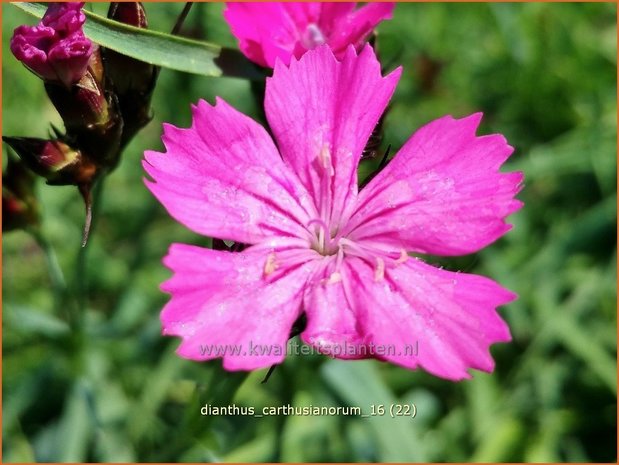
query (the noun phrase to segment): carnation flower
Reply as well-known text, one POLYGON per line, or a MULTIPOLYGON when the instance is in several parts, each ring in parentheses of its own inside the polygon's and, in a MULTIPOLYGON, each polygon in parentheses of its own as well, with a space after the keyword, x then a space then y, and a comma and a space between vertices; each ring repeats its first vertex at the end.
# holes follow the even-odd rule
POLYGON ((85 20, 85 16, 81 9, 84 3, 69 2, 65 3, 51 3, 41 22, 36 26, 23 25, 16 28, 10 43, 11 50, 15 57, 41 78, 47 81, 58 82, 68 87, 80 80, 86 71, 90 57, 93 52, 93 43, 83 35, 82 26, 85 20))
POLYGON ((384 77, 371 46, 366 46, 358 56, 351 46, 340 63, 325 45, 292 61, 289 68, 279 60, 266 87, 265 110, 277 147, 265 129, 218 98, 215 107, 201 100, 193 109, 193 124, 186 130, 165 124, 163 139, 167 153, 146 151, 144 167, 153 180, 146 184, 174 218, 199 234, 249 244, 242 252, 219 251, 183 244, 173 244, 163 262, 175 273, 161 288, 173 296, 161 313, 164 334, 183 338, 177 354, 194 361, 221 358, 227 370, 251 370, 283 362, 292 325, 304 314, 308 323, 300 335, 303 341, 328 354, 345 358, 375 357, 412 369, 421 367, 434 375, 454 380, 470 377, 469 368, 491 372, 495 365, 488 348, 492 343, 510 341, 510 330, 495 310, 516 296, 486 277, 437 269, 408 253, 447 255, 471 254, 490 244, 510 229, 504 218, 522 206, 514 197, 520 188, 522 173, 499 173, 499 168, 513 151, 502 135, 475 136, 481 113, 459 119, 446 116, 427 124, 412 136, 383 171, 359 192, 356 172, 363 148, 393 93, 401 73, 401 68, 384 77), (383 347, 382 353, 368 353, 368 347, 383 347), (411 345, 419 348, 413 356, 405 349, 411 345))
POLYGON ((259 3, 228 3, 224 15, 239 43, 241 51, 251 60, 263 66, 272 68, 279 57, 287 66, 292 57, 300 58, 305 52, 327 43, 339 59, 343 57, 349 45, 354 45, 356 49, 360 50, 377 25, 383 20, 391 19, 395 3, 370 3, 356 10, 356 3, 325 3, 317 2, 295 3, 259 3))

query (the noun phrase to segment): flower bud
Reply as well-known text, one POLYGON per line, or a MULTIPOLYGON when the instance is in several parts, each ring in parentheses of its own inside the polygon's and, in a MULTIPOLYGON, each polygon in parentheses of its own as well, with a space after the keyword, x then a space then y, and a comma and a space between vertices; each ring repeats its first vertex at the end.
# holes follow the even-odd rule
MULTIPOLYGON (((86 207, 86 218, 84 228, 82 246, 86 244, 90 228, 92 216, 92 198, 91 193, 92 187, 98 178, 104 173, 107 168, 96 163, 89 157, 84 155, 81 150, 75 149, 62 140, 46 140, 30 138, 3 137, 4 141, 18 154, 22 162, 35 173, 45 178, 50 185, 75 185, 82 196, 86 207)), ((7 195, 6 205, 7 211, 19 211, 25 207, 15 200, 14 196, 7 195)), ((3 209, 5 208, 4 189, 3 191, 3 209)))
POLYGON ((6 169, 2 176, 2 231, 8 231, 16 229, 21 229, 32 226, 36 226, 39 222, 38 204, 34 192, 35 177, 22 161, 9 157, 6 169))
POLYGON ((48 184, 57 185, 78 185, 92 182, 97 172, 96 166, 78 150, 71 147, 66 143, 60 140, 46 140, 33 138, 3 137, 4 141, 17 153, 23 162, 35 173, 45 178, 48 184))
POLYGON ((83 3, 70 2, 66 3, 51 3, 41 22, 36 26, 23 25, 16 28, 10 43, 11 50, 15 57, 39 77, 47 82, 53 82, 68 88, 79 81, 86 71, 90 57, 94 49, 92 42, 83 35, 82 26, 85 20, 85 16, 81 9, 83 3))
MULTIPOLYGON (((107 73, 109 78, 112 82, 117 93, 123 95, 132 92, 148 93, 152 90, 154 66, 119 53, 112 50, 106 50, 105 55, 107 73)), ((108 18, 139 28, 148 28, 148 24, 145 11, 141 2, 112 2, 109 9, 108 18)))
POLYGON ((87 70, 78 83, 68 88, 49 82, 45 83, 47 94, 61 116, 68 132, 79 148, 100 165, 112 169, 119 160, 123 123, 117 97, 114 93, 106 90, 104 86, 105 81, 103 64, 99 47, 96 47, 94 52, 91 56, 87 70))
MULTIPOLYGON (((152 65, 121 54, 107 48, 104 53, 104 59, 107 76, 113 87, 118 97, 122 116, 124 123, 122 141, 121 146, 126 145, 140 129, 150 122, 152 118, 150 104, 158 73, 156 67, 152 65)), ((148 24, 145 11, 141 2, 111 2, 107 17, 114 20, 140 28, 147 28, 148 24)))
POLYGON ((79 80, 70 87, 64 86, 52 81, 46 81, 45 87, 49 97, 61 116, 68 131, 71 132, 75 129, 104 125, 108 123, 111 118, 109 107, 109 99, 103 87, 103 69, 99 49, 95 46, 85 71, 79 80))

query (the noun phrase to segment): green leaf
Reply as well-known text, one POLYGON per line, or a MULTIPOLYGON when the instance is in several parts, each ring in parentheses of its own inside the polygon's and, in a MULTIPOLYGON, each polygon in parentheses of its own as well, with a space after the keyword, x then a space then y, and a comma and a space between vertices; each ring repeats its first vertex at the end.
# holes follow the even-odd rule
POLYGON ((516 451, 519 443, 525 434, 525 430, 522 425, 517 419, 507 416, 497 419, 494 427, 488 433, 477 449, 473 454, 471 462, 498 462, 509 461, 509 457, 516 451))
POLYGON ((26 306, 19 306, 9 305, 6 307, 10 310, 5 313, 4 322, 11 330, 23 334, 36 335, 51 338, 58 338, 69 334, 69 327, 66 323, 55 316, 26 306))
POLYGON ((56 430, 56 455, 55 460, 62 462, 81 462, 87 459, 90 440, 94 433, 92 411, 90 407, 88 398, 93 394, 86 381, 82 379, 77 379, 65 405, 60 421, 56 430))
POLYGON ((390 462, 423 462, 425 456, 424 445, 419 438, 419 433, 413 419, 406 417, 398 417, 392 418, 389 413, 390 405, 398 403, 380 377, 374 361, 358 361, 353 363, 346 361, 332 360, 322 366, 322 375, 328 383, 349 406, 360 407, 365 414, 370 414, 371 406, 383 405, 386 409, 386 414, 363 418, 363 420, 372 431, 380 449, 379 461, 390 462))
MULTIPOLYGON (((256 80, 263 79, 264 75, 260 69, 235 50, 223 48, 219 45, 188 39, 173 35, 135 27, 111 20, 84 10, 87 20, 84 25, 84 32, 87 37, 97 44, 117 52, 154 65, 179 71, 213 77, 224 76, 238 77, 256 80)), ((44 4, 28 2, 17 2, 13 5, 38 18, 42 18, 47 8, 44 4)))

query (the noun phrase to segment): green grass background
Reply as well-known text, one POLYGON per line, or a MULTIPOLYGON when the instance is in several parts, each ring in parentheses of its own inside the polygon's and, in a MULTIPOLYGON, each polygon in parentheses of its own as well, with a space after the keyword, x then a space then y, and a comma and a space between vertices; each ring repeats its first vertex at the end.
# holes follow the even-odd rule
MULTIPOLYGON (((385 67, 405 66, 387 121, 384 144, 399 148, 417 127, 444 114, 459 116, 483 110, 482 133, 503 132, 516 150, 505 169, 525 171, 524 208, 510 219, 516 227, 509 234, 478 254, 449 260, 434 258, 432 264, 487 275, 520 294, 517 301, 499 310, 512 328, 513 342, 492 347, 497 366, 495 374, 474 373, 474 380, 454 383, 375 361, 345 362, 322 357, 289 357, 267 384, 260 384, 265 371, 245 375, 224 373, 216 363, 198 364, 174 356, 177 340, 161 337, 158 314, 167 298, 157 288, 169 275, 160 262, 170 242, 208 243, 174 222, 143 187, 140 161, 144 148, 160 148, 161 121, 187 126, 190 119, 189 103, 219 95, 244 112, 258 114, 246 81, 204 78, 163 70, 154 100, 155 119, 126 150, 120 167, 108 178, 86 271, 89 288, 84 334, 78 337, 70 332, 62 314, 55 311, 44 255, 29 234, 14 231, 3 236, 3 461, 616 461, 616 4, 399 4, 393 20, 380 25, 379 47, 385 67), (414 402, 418 412, 416 419, 333 417, 201 417, 198 407, 205 402, 261 407, 282 405, 359 406, 367 411, 372 404, 414 402)), ((3 3, 3 74, 2 131, 5 135, 46 136, 50 122, 61 124, 39 81, 14 60, 7 46, 14 26, 35 21, 7 3, 3 3)), ((37 187, 44 216, 43 227, 71 285, 83 219, 82 203, 73 187, 48 187, 41 182, 37 187)), ((184 32, 232 47, 235 42, 221 16, 222 4, 198 4, 192 11, 184 32)), ((169 31, 181 4, 146 4, 152 28, 169 31)))

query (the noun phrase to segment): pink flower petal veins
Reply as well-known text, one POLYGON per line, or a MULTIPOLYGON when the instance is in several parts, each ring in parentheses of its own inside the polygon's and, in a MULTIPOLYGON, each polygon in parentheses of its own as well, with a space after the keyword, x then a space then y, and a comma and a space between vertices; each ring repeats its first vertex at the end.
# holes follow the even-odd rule
POLYGON ((391 98, 401 74, 401 67, 383 78, 379 63, 371 47, 366 46, 358 57, 351 46, 342 63, 336 61, 328 47, 324 46, 304 56, 298 61, 293 60, 288 69, 280 62, 276 65, 274 77, 267 81, 265 100, 265 111, 282 156, 287 164, 295 171, 308 191, 314 198, 322 220, 339 229, 346 220, 346 207, 353 206, 357 193, 357 167, 366 142, 391 98))
POLYGON ((146 182, 149 188, 175 219, 196 232, 209 236, 251 244, 277 236, 307 237, 308 233, 303 226, 314 216, 313 203, 295 176, 283 162, 269 136, 262 127, 219 99, 214 107, 201 100, 193 109, 194 121, 189 129, 180 129, 170 125, 165 125, 163 140, 168 152, 160 153, 149 151, 145 153, 144 168, 156 182, 146 182))
POLYGON ((356 3, 323 3, 319 2, 289 3, 244 3, 228 2, 224 15, 238 41, 241 51, 250 59, 263 66, 274 68, 277 58, 288 65, 293 57, 299 58, 307 51, 327 43, 332 49, 338 59, 342 59, 348 46, 352 45, 359 51, 368 37, 380 22, 391 17, 395 3, 372 3, 355 9, 356 3))
POLYGON ((513 151, 502 135, 475 136, 482 114, 476 114, 460 120, 447 116, 429 123, 414 134, 384 170, 360 193, 356 211, 347 226, 347 233, 356 240, 378 241, 411 251, 441 255, 460 255, 476 252, 500 237, 512 227, 505 222, 505 217, 519 209, 523 204, 513 198, 521 188, 522 173, 500 173, 499 168, 513 151))
POLYGON ((395 3, 385 2, 378 2, 374 3, 369 3, 353 12, 341 21, 336 20, 330 36, 329 44, 334 51, 336 56, 340 57, 345 53, 347 46, 352 45, 358 50, 362 47, 372 32, 382 21, 391 19, 393 11, 395 7, 395 3))
POLYGON ((229 370, 252 370, 283 362, 291 326, 300 314, 303 292, 311 262, 298 265, 269 279, 263 279, 263 266, 268 252, 249 249, 239 253, 223 252, 181 244, 173 244, 164 260, 165 265, 174 271, 174 276, 162 285, 163 290, 173 295, 161 314, 163 334, 183 337, 183 341, 176 352, 183 357, 194 360, 206 360, 223 357, 224 367, 229 370))
POLYGON ((374 270, 367 263, 353 258, 350 267, 354 274, 350 286, 356 290, 352 295, 355 311, 368 341, 387 349, 393 347, 393 352, 387 350, 384 360, 412 369, 421 367, 434 375, 453 380, 471 378, 467 371, 471 368, 489 372, 493 371, 494 363, 488 349, 491 344, 510 341, 509 329, 494 308, 514 300, 516 296, 485 277, 441 270, 414 259, 386 271, 384 280, 379 281, 373 280, 374 270), (406 350, 417 343, 419 353, 413 357, 406 350))
POLYGON ((357 290, 351 287, 353 283, 351 265, 345 260, 336 272, 337 265, 335 260, 331 260, 315 275, 307 287, 304 299, 304 307, 307 317, 307 325, 300 338, 307 344, 316 347, 322 353, 340 358, 368 358, 370 353, 367 343, 372 341, 367 339, 363 329, 360 325, 363 316, 354 305, 353 295, 357 290))

